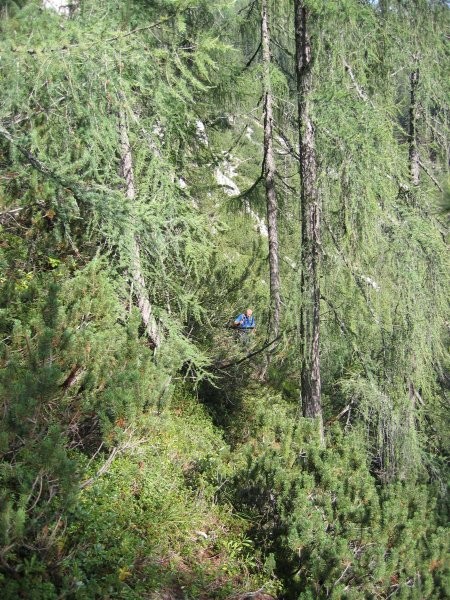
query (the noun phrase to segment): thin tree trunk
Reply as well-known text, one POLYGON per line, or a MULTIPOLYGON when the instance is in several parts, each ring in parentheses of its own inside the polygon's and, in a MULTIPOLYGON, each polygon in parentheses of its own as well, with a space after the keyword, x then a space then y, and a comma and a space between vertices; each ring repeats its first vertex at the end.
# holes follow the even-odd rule
POLYGON ((323 427, 321 397, 320 352, 320 284, 319 280, 320 260, 321 209, 320 198, 317 188, 317 165, 315 149, 315 134, 310 112, 310 97, 312 89, 312 65, 311 44, 307 28, 308 20, 308 10, 305 6, 303 0, 294 0, 295 14, 296 74, 297 82, 300 168, 301 184, 301 217, 302 225, 301 258, 302 271, 301 278, 301 313, 300 334, 302 346, 301 385, 302 410, 304 417, 318 418, 322 439, 323 437, 323 427))
POLYGON ((273 107, 270 74, 271 55, 270 50, 270 32, 269 28, 267 0, 261 0, 261 31, 263 66, 264 74, 263 78, 264 98, 264 174, 266 194, 268 233, 269 253, 270 295, 270 337, 277 337, 279 333, 281 305, 280 290, 279 255, 278 244, 278 228, 277 224, 278 208, 275 185, 275 173, 276 169, 273 145, 273 107))
POLYGON ((76 0, 43 0, 42 5, 44 9, 54 10, 56 12, 60 15, 68 17, 72 16, 78 7, 80 1, 76 0))
MULTIPOLYGON (((131 251, 132 255, 132 276, 133 284, 138 306, 147 335, 152 346, 157 349, 160 345, 161 339, 157 323, 152 311, 152 307, 148 296, 141 263, 139 242, 133 234, 131 251)), ((125 182, 125 189, 127 198, 132 202, 135 200, 136 194, 131 148, 128 135, 126 115, 123 109, 120 113, 121 162, 121 174, 125 182)))
POLYGON ((410 75, 410 100, 409 123, 409 158, 410 176, 412 184, 416 186, 419 185, 420 171, 420 159, 418 150, 417 135, 417 89, 419 82, 419 68, 417 67, 410 75))
POLYGON ((381 0, 379 1, 379 5, 381 12, 382 16, 385 17, 387 16, 389 9, 389 1, 387 0, 381 0))

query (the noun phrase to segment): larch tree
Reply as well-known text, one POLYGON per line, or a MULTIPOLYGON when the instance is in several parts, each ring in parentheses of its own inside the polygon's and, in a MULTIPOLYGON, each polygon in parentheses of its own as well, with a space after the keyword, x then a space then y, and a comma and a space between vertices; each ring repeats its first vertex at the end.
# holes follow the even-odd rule
POLYGON ((271 65, 270 32, 268 8, 268 0, 261 0, 261 35, 263 70, 263 104, 264 126, 264 154, 263 165, 266 196, 268 231, 269 257, 270 291, 270 333, 273 338, 278 337, 280 326, 281 301, 280 290, 279 249, 278 236, 278 206, 275 181, 276 167, 274 150, 273 129, 273 102, 271 80, 271 65))
POLYGON ((448 170, 449 143, 447 3, 440 0, 337 0, 329 3, 316 0, 193 0, 56 2, 6 0, 0 9, 0 79, 3 89, 0 119, 0 585, 4 598, 162 597, 183 591, 190 597, 256 596, 250 588, 283 598, 442 598, 448 596, 448 500, 444 493, 448 470, 448 247, 440 204, 448 170), (258 320, 283 333, 264 385, 254 379, 268 349, 257 331, 254 350, 244 356, 223 327, 237 303, 254 305, 258 320), (277 244, 276 268, 282 311, 275 322, 273 288, 267 276, 277 244), (268 265, 266 215, 277 233, 268 265), (41 7, 80 5, 73 13, 41 7), (300 393, 304 418, 297 418, 300 393), (220 548, 217 562, 207 559, 220 548), (301 314, 301 336, 295 333, 301 314))
POLYGON ((301 240, 301 309, 300 326, 301 348, 301 389, 302 409, 304 417, 317 418, 323 435, 321 392, 320 351, 320 299, 321 209, 317 175, 317 163, 315 145, 315 132, 311 114, 312 74, 312 48, 308 29, 310 12, 302 0, 294 1, 295 19, 296 73, 297 83, 299 150, 299 159, 301 183, 301 190, 300 194, 302 235, 301 240))

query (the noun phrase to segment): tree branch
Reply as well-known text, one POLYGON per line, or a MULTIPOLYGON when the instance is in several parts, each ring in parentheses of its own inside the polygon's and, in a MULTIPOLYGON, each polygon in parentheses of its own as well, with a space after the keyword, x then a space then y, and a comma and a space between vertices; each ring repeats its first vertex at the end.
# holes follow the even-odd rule
POLYGON ((352 276, 365 301, 369 311, 373 319, 378 323, 378 319, 371 304, 367 294, 357 275, 349 263, 347 258, 341 250, 333 231, 327 220, 323 215, 323 220, 324 224, 330 235, 336 249, 339 255, 348 269, 352 276))
POLYGON ((237 14, 239 15, 246 11, 247 11, 246 19, 247 18, 248 19, 253 11, 256 4, 257 4, 257 0, 252 0, 248 5, 238 10, 237 14))
POLYGON ((224 364, 213 365, 213 369, 218 370, 224 370, 229 368, 233 366, 236 366, 253 357, 259 354, 283 337, 284 333, 289 333, 293 330, 291 329, 285 332, 280 334, 269 342, 267 342, 261 347, 259 349, 248 354, 244 357, 236 361, 224 364))
POLYGON ((95 480, 107 471, 110 467, 115 457, 119 451, 119 447, 114 447, 108 458, 102 466, 97 472, 94 476, 89 478, 83 482, 80 483, 80 489, 84 489, 89 486, 93 484, 95 480))
POLYGON ((256 50, 249 60, 247 62, 241 72, 242 73, 246 71, 251 65, 256 57, 260 49, 262 44, 261 39, 256 50))
POLYGON ((346 71, 349 75, 352 82, 357 92, 359 97, 365 102, 369 102, 373 106, 372 102, 362 87, 358 82, 355 77, 351 67, 344 58, 343 63, 346 71))
MULTIPOLYGON (((340 317, 334 304, 329 300, 323 296, 321 296, 321 300, 323 300, 330 308, 333 313, 338 324, 342 332, 343 333, 348 336, 350 334, 353 338, 357 337, 354 331, 348 327, 340 317)), ((366 374, 368 374, 365 364, 364 358, 360 351, 356 345, 353 339, 352 342, 352 346, 357 355, 360 360, 366 374)))
POLYGON ((108 471, 117 454, 133 447, 135 445, 130 442, 131 438, 131 433, 127 442, 121 445, 115 446, 110 453, 107 459, 101 467, 97 470, 96 474, 84 481, 79 484, 79 487, 81 490, 93 484, 95 480, 108 471))
POLYGON ((15 216, 23 210, 23 207, 18 207, 14 208, 8 209, 2 212, 0 212, 0 224, 5 224, 8 220, 13 219, 15 220, 15 216))
POLYGON ((282 130, 275 125, 274 128, 277 133, 278 140, 288 153, 288 154, 292 155, 297 161, 301 158, 300 157, 298 150, 294 148, 294 147, 290 141, 286 136, 282 130))
POLYGON ((24 156, 33 167, 47 177, 67 189, 72 193, 76 200, 83 202, 82 192, 74 184, 67 181, 38 159, 35 155, 19 144, 7 130, 0 126, 0 135, 7 140, 18 149, 20 153, 24 156))
POLYGON ((262 171, 260 175, 257 179, 248 189, 233 197, 233 200, 238 200, 243 199, 253 192, 259 184, 263 179, 263 175, 262 171))
POLYGON ((419 160, 419 164, 420 166, 432 181, 440 191, 442 193, 443 193, 443 189, 439 183, 435 178, 433 175, 420 159, 419 160))
MULTIPOLYGON (((186 7, 174 12, 175 13, 148 25, 141 26, 126 32, 121 33, 104 40, 97 40, 85 46, 84 49, 88 50, 94 46, 98 46, 101 43, 108 43, 125 38, 140 32, 153 29, 169 21, 174 19, 177 15, 182 14, 190 8, 186 7)), ((55 48, 47 48, 43 49, 39 48, 39 51, 48 52, 55 52, 66 51, 77 47, 81 47, 83 43, 78 42, 70 44, 67 44, 63 46, 55 48)), ((37 54, 37 50, 32 48, 13 48, 12 51, 17 52, 22 51, 31 55, 37 54)))

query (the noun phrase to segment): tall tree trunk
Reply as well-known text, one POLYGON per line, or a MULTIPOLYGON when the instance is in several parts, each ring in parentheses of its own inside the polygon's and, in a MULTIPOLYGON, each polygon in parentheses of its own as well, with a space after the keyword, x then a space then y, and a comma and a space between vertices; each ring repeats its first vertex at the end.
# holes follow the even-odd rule
POLYGON ((266 194, 268 233, 269 253, 270 293, 270 335, 275 338, 279 335, 281 305, 280 290, 279 256, 278 243, 278 228, 277 224, 278 208, 275 185, 275 175, 276 169, 273 145, 273 104, 270 75, 271 54, 270 49, 270 36, 267 0, 261 0, 261 27, 263 70, 264 112, 264 174, 266 194))
POLYGON ((419 68, 417 67, 410 75, 410 99, 409 122, 409 158, 410 176, 412 184, 416 186, 419 185, 420 171, 420 161, 418 149, 417 132, 417 89, 419 82, 419 68))
MULTIPOLYGON (((157 323, 152 311, 152 307, 147 293, 144 275, 143 275, 139 243, 135 235, 133 235, 131 251, 132 255, 132 279, 138 306, 147 335, 152 346, 157 349, 160 345, 161 339, 157 323)), ((121 164, 121 174, 125 182, 125 189, 127 198, 132 202, 135 200, 136 195, 131 148, 128 135, 126 115, 123 108, 120 113, 121 164)))
POLYGON ((302 225, 301 258, 302 271, 301 276, 301 312, 300 333, 302 346, 301 387, 302 410, 304 416, 318 419, 322 438, 323 430, 321 395, 320 354, 320 284, 319 280, 320 258, 321 211, 320 198, 317 188, 317 165, 315 149, 315 134, 310 112, 310 99, 312 88, 312 63, 311 44, 307 27, 309 14, 303 0, 294 0, 295 20, 296 70, 298 105, 299 144, 301 187, 301 217, 302 225))
MULTIPOLYGON (((418 150, 417 129, 417 89, 419 82, 419 66, 410 73, 410 96, 409 119, 409 163, 410 179, 413 186, 418 186, 420 181, 420 159, 418 150)), ((409 378, 408 383, 408 390, 411 406, 411 417, 410 422, 411 430, 415 429, 415 422, 414 418, 415 406, 415 388, 413 380, 409 378)), ((411 194, 412 202, 415 202, 414 194, 411 194)))

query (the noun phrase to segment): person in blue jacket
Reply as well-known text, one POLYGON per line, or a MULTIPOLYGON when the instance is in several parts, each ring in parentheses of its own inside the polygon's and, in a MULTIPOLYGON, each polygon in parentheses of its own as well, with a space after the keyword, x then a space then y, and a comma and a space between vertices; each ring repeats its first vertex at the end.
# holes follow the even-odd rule
POLYGON ((233 326, 237 329, 239 333, 239 337, 245 345, 248 345, 250 341, 250 333, 255 330, 256 322, 255 324, 255 319, 253 316, 253 311, 248 307, 245 312, 238 315, 233 322, 233 326))

